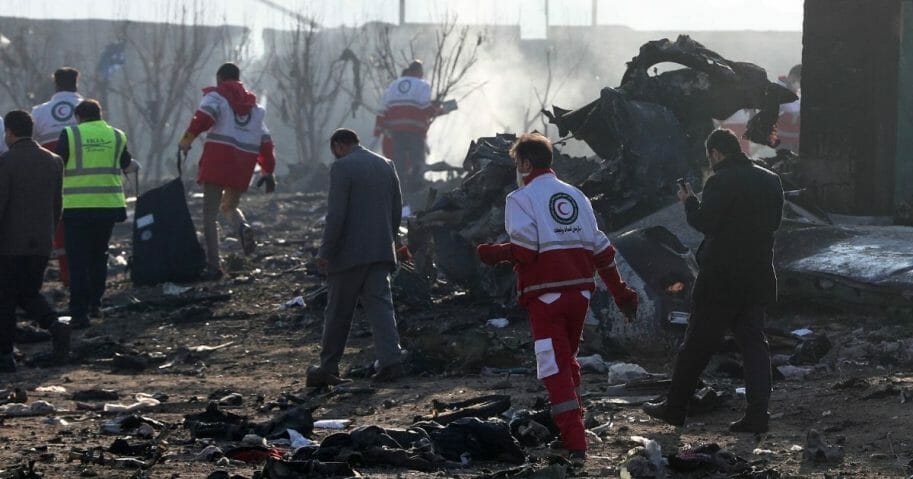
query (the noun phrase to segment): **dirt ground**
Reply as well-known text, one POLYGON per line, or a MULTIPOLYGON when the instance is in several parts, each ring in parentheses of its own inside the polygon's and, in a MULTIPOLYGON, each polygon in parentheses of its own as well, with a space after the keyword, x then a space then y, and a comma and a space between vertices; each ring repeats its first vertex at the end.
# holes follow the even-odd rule
MULTIPOLYGON (((288 393, 304 393, 305 369, 317 360, 322 318, 320 309, 282 308, 283 304, 320 282, 306 267, 319 238, 323 200, 320 196, 282 195, 273 200, 253 194, 244 203, 250 220, 261 228, 258 253, 247 259, 239 257, 236 242, 228 240, 225 253, 232 255, 232 279, 196 284, 184 296, 164 297, 158 288, 133 289, 122 268, 112 268, 105 319, 74 335, 74 346, 101 344, 106 336, 125 348, 145 353, 161 353, 163 361, 140 372, 113 372, 110 358, 100 357, 61 367, 41 368, 24 365, 17 374, 0 376, 0 388, 17 387, 27 390, 30 402, 42 398, 62 410, 50 416, 0 419, 0 470, 33 459, 45 478, 133 477, 134 471, 67 460, 71 449, 106 448, 120 436, 103 434, 100 426, 113 415, 91 411, 78 411, 69 393, 95 387, 118 390, 124 403, 137 393, 164 393, 169 399, 142 414, 168 424, 180 424, 184 414, 203 411, 212 393, 222 390, 243 394, 243 405, 227 409, 262 422, 279 412, 262 407, 288 393), (189 354, 182 347, 230 345, 214 351, 189 354), (41 386, 63 386, 67 393, 34 391, 41 386), (212 316, 201 314, 191 305, 212 310, 212 316), (155 305, 151 298, 173 303, 155 305), (48 420, 62 417, 69 425, 48 420)), ((687 446, 715 443, 760 466, 777 469, 784 477, 908 477, 913 453, 913 404, 900 402, 894 390, 913 386, 913 371, 882 361, 837 359, 833 368, 819 368, 806 380, 776 381, 773 394, 771 432, 760 436, 727 433, 726 426, 738 417, 745 400, 737 397, 715 412, 693 418, 685 428, 674 428, 648 418, 638 407, 616 404, 605 394, 608 384, 605 373, 585 373, 583 382, 590 425, 612 424, 601 431, 602 443, 591 443, 589 458, 579 477, 619 477, 619 467, 635 444, 630 435, 658 440, 665 454, 687 446), (802 459, 807 430, 820 430, 829 442, 843 445, 847 456, 839 465, 814 465, 802 459), (835 389, 834 385, 849 378, 861 378, 857 388, 835 389)), ((351 419, 354 426, 374 424, 391 427, 407 427, 415 416, 429 413, 431 400, 455 401, 488 394, 511 394, 514 407, 529 407, 546 392, 534 376, 488 377, 454 359, 431 369, 418 364, 408 378, 367 392, 311 396, 321 406, 313 413, 316 419, 351 419)), ((457 336, 474 332, 515 345, 511 353, 498 356, 492 366, 534 366, 529 335, 523 320, 513 320, 508 328, 499 331, 485 325, 491 305, 445 289, 435 292, 433 303, 423 308, 399 308, 403 347, 415 351, 427 350, 430 343, 448 344, 450 332, 457 336)), ((249 477, 263 466, 234 463, 224 467, 194 459, 206 443, 188 443, 189 431, 178 427, 170 438, 167 455, 148 472, 154 478, 203 478, 218 468, 249 477)), ((827 333, 834 342, 885 328, 880 316, 814 310, 809 312, 777 311, 770 322, 785 328, 806 326, 827 333)), ((472 477, 511 466, 494 463, 474 463, 464 469, 427 473, 398 469, 358 469, 367 478, 472 477)), ((356 321, 342 369, 364 366, 372 360, 371 338, 365 320, 356 321)), ((621 357, 654 372, 667 372, 671 357, 642 357, 628 353, 621 357)), ((129 227, 118 228, 111 256, 129 252, 129 227)), ((707 382, 730 390, 741 385, 737 379, 709 375, 707 382)), ((58 282, 50 281, 45 288, 65 311, 65 295, 58 282)), ((26 358, 49 348, 50 342, 19 345, 26 358)), ((909 338, 911 325, 900 323, 889 333, 909 338)), ((601 351, 604 357, 618 358, 619 352, 601 351)), ((368 379, 356 379, 355 386, 370 386, 368 379)), ((315 430, 317 440, 334 431, 315 430)), ((190 205, 196 217, 199 198, 190 205)), ((543 456, 544 450, 529 450, 533 456, 543 456)))

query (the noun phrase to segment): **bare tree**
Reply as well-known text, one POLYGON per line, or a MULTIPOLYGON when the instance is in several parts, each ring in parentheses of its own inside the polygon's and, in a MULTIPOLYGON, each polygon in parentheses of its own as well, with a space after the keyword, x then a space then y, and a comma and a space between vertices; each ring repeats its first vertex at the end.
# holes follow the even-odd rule
POLYGON ((478 62, 479 49, 485 39, 481 33, 473 33, 469 26, 457 27, 457 17, 446 17, 435 31, 432 55, 433 59, 432 72, 430 79, 436 101, 441 101, 456 96, 458 100, 464 98, 483 86, 485 82, 470 81, 468 74, 478 62))
MULTIPOLYGON (((313 166, 318 159, 326 155, 326 140, 332 130, 341 127, 346 118, 354 114, 359 105, 359 101, 348 101, 360 92, 359 65, 350 48, 355 37, 349 29, 341 29, 330 32, 323 30, 313 21, 299 17, 292 32, 274 31, 268 41, 267 75, 275 82, 277 88, 273 98, 280 104, 279 111, 282 121, 293 130, 300 165, 313 166), (350 77, 355 77, 355 87, 347 91, 346 84, 350 77), (347 74, 351 63, 353 71, 351 76, 347 74)), ((313 174, 314 169, 307 167, 307 174, 313 174)))
MULTIPOLYGON (((547 117, 541 113, 548 108, 569 80, 577 74, 585 58, 584 54, 580 54, 573 65, 556 78, 555 69, 555 50, 550 45, 545 51, 545 74, 539 85, 533 80, 533 91, 534 101, 526 108, 523 119, 523 132, 531 131, 537 122, 541 128, 540 132, 548 136, 549 125, 547 117)), ((578 52, 576 48, 570 50, 578 52)))
POLYGON ((16 31, 5 31, 3 36, 0 36, 0 87, 8 96, 13 106, 20 108, 27 108, 53 94, 53 85, 50 79, 50 72, 59 66, 55 63, 55 36, 35 30, 35 26, 29 24, 20 26, 16 31))
POLYGON ((198 102, 202 69, 217 51, 238 59, 248 38, 246 30, 239 35, 233 35, 229 27, 205 27, 200 24, 201 9, 189 13, 187 8, 182 8, 176 14, 173 22, 157 24, 139 24, 127 21, 121 23, 119 40, 125 42, 127 63, 120 76, 109 84, 112 104, 119 106, 117 118, 124 129, 131 133, 131 146, 148 164, 143 176, 144 180, 163 177, 172 157, 167 151, 172 148, 198 102))
POLYGON ((366 62, 368 68, 366 77, 370 80, 376 103, 380 103, 380 99, 390 82, 399 77, 401 73, 414 59, 423 57, 431 59, 429 80, 433 89, 433 99, 437 101, 452 99, 460 100, 471 94, 483 86, 485 82, 478 82, 470 80, 470 73, 479 61, 479 50, 484 41, 484 33, 475 31, 468 26, 459 26, 456 17, 451 16, 446 18, 430 32, 418 32, 405 41, 397 42, 393 39, 391 33, 394 27, 385 25, 378 29, 373 42, 368 49, 370 53, 366 62))

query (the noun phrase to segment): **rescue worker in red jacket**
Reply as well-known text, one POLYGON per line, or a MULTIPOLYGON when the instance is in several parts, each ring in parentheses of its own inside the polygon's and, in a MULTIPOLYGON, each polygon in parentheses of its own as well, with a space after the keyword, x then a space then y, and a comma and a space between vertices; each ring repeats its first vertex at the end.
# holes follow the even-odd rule
POLYGON ((374 136, 384 135, 384 155, 392 158, 400 175, 405 191, 414 191, 420 187, 423 177, 426 154, 426 136, 433 117, 443 113, 440 103, 432 100, 431 86, 424 78, 422 61, 415 60, 403 71, 403 75, 389 85, 383 97, 383 110, 376 118, 374 136), (387 151, 388 145, 392 146, 392 151, 387 151))
MULTIPOLYGON (((44 148, 51 151, 56 151, 57 141, 64 128, 73 126, 77 124, 74 112, 76 106, 85 99, 78 93, 79 70, 69 67, 62 67, 54 72, 55 93, 47 102, 34 106, 31 113, 34 123, 34 139, 44 148)), ((61 282, 68 287, 69 283, 69 266, 65 251, 65 237, 62 221, 55 231, 53 255, 57 257, 61 282)), ((100 310, 90 311, 90 317, 101 318, 100 310)))
POLYGON ((241 196, 248 189, 255 166, 259 163, 262 174, 256 186, 266 185, 266 192, 271 193, 276 189, 273 174, 275 166, 274 147, 268 130, 264 122, 265 109, 257 104, 255 95, 246 89, 240 79, 240 68, 232 63, 225 63, 216 71, 217 86, 203 89, 204 96, 191 122, 179 144, 179 149, 186 153, 197 136, 208 131, 199 165, 198 182, 204 188, 204 206, 203 217, 209 279, 217 279, 223 275, 219 253, 219 242, 217 217, 220 210, 229 220, 242 245, 245 254, 252 254, 256 246, 253 230, 239 208, 241 196))
POLYGON ((635 315, 638 303, 637 293, 623 282, 615 265, 615 249, 598 226, 590 201, 580 190, 558 179, 550 167, 553 153, 550 141, 539 133, 522 134, 511 149, 511 155, 516 165, 519 188, 507 196, 505 208, 505 226, 511 242, 500 244, 479 244, 478 257, 486 264, 493 265, 503 261, 513 262, 517 276, 519 303, 528 310, 537 364, 537 377, 543 381, 548 391, 553 418, 560 431, 560 443, 553 445, 568 450, 572 459, 584 460, 587 446, 582 414, 582 401, 579 394, 580 380, 580 366, 576 358, 591 294, 596 288, 594 276, 597 271, 628 321, 635 315))

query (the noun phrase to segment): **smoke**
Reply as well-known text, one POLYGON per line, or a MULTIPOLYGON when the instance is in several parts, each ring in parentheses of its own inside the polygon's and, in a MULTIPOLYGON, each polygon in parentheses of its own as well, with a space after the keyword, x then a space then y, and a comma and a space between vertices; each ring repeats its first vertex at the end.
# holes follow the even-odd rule
MULTIPOLYGON (((583 106, 597 96, 605 81, 592 71, 593 56, 588 45, 581 42, 574 44, 541 41, 522 42, 518 39, 501 39, 490 40, 479 56, 479 61, 467 82, 484 85, 459 101, 459 110, 436 119, 429 132, 428 142, 430 147, 429 162, 445 161, 453 165, 461 164, 469 143, 473 139, 498 133, 520 133, 535 130, 545 133, 554 141, 558 139, 558 133, 554 125, 543 124, 544 117, 540 111, 543 106, 550 109, 553 104, 568 108, 583 106)), ((581 142, 572 141, 571 151, 579 155, 593 155, 592 151, 581 142)))

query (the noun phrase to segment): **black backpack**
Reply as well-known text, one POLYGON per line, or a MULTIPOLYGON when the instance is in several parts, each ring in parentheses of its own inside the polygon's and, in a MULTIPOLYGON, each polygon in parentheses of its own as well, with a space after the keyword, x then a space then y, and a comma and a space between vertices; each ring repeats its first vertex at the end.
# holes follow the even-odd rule
POLYGON ((161 186, 150 190, 138 196, 135 207, 133 237, 133 254, 131 268, 131 278, 135 285, 152 285, 167 282, 189 282, 198 280, 206 267, 204 251, 197 238, 196 231, 187 205, 184 188, 181 178, 182 170, 181 166, 182 158, 179 151, 177 160, 178 168, 178 177, 161 186))

